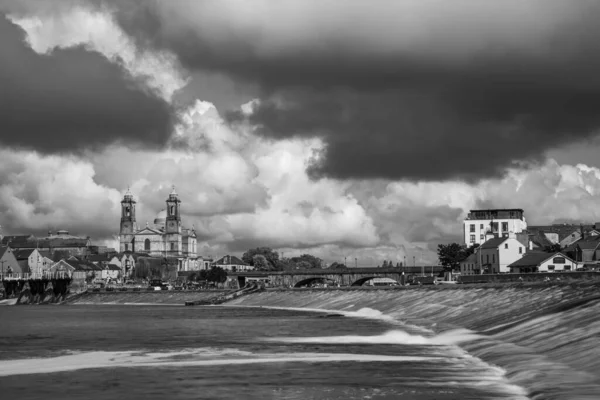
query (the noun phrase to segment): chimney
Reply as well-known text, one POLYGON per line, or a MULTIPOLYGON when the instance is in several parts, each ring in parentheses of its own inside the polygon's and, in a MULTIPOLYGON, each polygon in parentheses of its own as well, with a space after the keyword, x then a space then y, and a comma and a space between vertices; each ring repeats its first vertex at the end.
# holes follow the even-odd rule
POLYGON ((508 238, 515 239, 516 239, 516 235, 515 232, 511 231, 509 231, 508 236, 508 238))

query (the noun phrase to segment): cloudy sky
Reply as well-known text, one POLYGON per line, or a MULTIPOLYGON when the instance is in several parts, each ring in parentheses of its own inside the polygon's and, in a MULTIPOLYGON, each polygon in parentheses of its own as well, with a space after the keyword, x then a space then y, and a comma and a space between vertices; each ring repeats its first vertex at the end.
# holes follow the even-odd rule
POLYGON ((44 233, 51 229, 66 229, 109 245, 118 233, 121 197, 129 185, 138 202, 138 225, 153 220, 174 184, 181 198, 184 224, 198 231, 203 255, 239 254, 251 246, 270 246, 289 256, 309 252, 330 261, 357 260, 359 265, 374 266, 386 259, 434 263, 436 244, 462 240, 462 220, 470 208, 524 208, 529 224, 600 221, 600 29, 600 2, 591 0, 488 0, 270 1, 257 0, 97 1, 0 1, 0 222, 4 234, 44 233))

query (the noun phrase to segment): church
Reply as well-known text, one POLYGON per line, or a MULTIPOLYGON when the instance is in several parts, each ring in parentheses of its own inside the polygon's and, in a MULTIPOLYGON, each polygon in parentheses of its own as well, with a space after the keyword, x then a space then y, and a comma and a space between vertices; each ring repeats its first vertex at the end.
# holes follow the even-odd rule
POLYGON ((121 203, 122 209, 120 228, 120 252, 145 253, 152 257, 171 257, 179 259, 180 269, 183 264, 187 264, 190 259, 197 259, 197 238, 194 229, 186 229, 182 227, 180 211, 181 203, 174 186, 166 201, 166 208, 158 213, 152 224, 146 223, 145 227, 139 229, 136 222, 136 202, 128 188, 121 203))

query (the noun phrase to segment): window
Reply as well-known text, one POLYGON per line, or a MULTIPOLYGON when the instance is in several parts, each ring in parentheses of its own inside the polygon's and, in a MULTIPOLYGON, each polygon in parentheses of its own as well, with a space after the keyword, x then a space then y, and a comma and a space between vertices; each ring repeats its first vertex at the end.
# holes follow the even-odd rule
POLYGON ((508 222, 502 222, 502 231, 504 232, 508 232, 508 222))
POLYGON ((565 258, 563 257, 554 257, 553 259, 553 263, 556 264, 565 264, 565 258))
POLYGON ((481 234, 480 237, 480 238, 483 242, 485 235, 483 234, 481 234))
POLYGON ((125 210, 125 214, 126 216, 130 216, 130 207, 126 207, 125 210))
POLYGON ((145 238, 144 246, 145 250, 148 250, 149 251, 151 246, 150 241, 148 238, 146 240, 145 238))
POLYGON ((548 265, 548 269, 549 271, 553 271, 555 270, 555 266, 553 265, 548 265))
POLYGON ((475 235, 470 235, 470 241, 471 243, 475 243, 475 235))
POLYGON ((492 231, 493 233, 497 233, 498 231, 498 223, 496 222, 494 222, 490 225, 492 225, 492 231))
POLYGON ((489 255, 490 254, 486 255, 486 263, 489 264, 489 255))
POLYGON ((505 249, 508 249, 508 243, 505 243, 504 246, 505 249))
POLYGON ((519 247, 519 254, 523 254, 522 253, 523 248, 521 247, 519 247))
POLYGON ((476 228, 475 224, 470 224, 470 232, 475 232, 475 228, 476 228))
POLYGON ((571 266, 570 265, 566 265, 562 268, 565 268, 563 269, 567 271, 571 270, 571 266))
POLYGON ((174 215, 175 213, 175 208, 176 207, 172 206, 170 208, 170 215, 174 215))
POLYGON ((492 263, 495 263, 495 254, 492 254, 492 263))
POLYGON ((484 224, 480 224, 480 229, 483 230, 484 228, 484 224))
POLYGON ((174 251, 175 249, 175 243, 172 242, 170 245, 171 251, 174 251))
POLYGON ((128 251, 129 249, 129 245, 127 244, 125 244, 125 251, 128 251))

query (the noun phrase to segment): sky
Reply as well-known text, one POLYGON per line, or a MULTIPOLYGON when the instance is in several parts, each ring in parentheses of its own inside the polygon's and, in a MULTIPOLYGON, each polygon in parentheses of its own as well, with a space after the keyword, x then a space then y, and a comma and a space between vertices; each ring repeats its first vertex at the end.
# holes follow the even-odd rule
POLYGON ((138 226, 153 221, 174 185, 181 199, 184 226, 196 229, 201 256, 238 255, 257 245, 272 247, 287 257, 306 253, 351 265, 376 266, 384 261, 435 264, 437 244, 462 241, 462 222, 470 208, 523 208, 529 224, 600 222, 600 42, 600 2, 588 0, 454 0, 451 7, 443 0, 307 1, 178 0, 172 1, 0 0, 0 222, 3 234, 45 234, 48 230, 67 229, 73 234, 90 235, 95 243, 113 245, 119 229, 120 201, 129 186, 137 201, 138 226))

